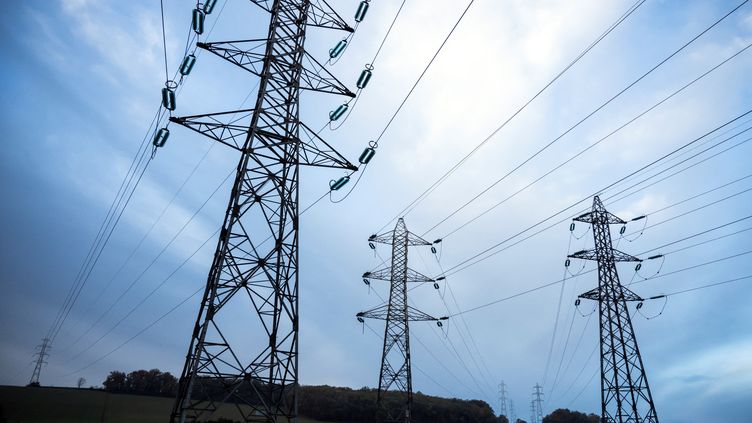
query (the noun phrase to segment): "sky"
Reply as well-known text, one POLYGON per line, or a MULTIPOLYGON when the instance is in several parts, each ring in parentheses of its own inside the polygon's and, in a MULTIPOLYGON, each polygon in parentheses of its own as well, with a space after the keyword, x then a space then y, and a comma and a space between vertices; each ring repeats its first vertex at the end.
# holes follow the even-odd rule
MULTIPOLYGON (((564 208, 599 192, 607 199, 627 184, 601 192, 608 185, 751 109, 752 51, 745 51, 512 198, 506 198, 752 43, 752 5, 746 4, 572 130, 566 131, 738 5, 740 1, 648 0, 498 132, 440 186, 404 216, 408 229, 429 240, 443 238, 435 260, 427 247, 410 249, 410 267, 432 277, 446 273, 445 303, 429 283, 410 292, 412 304, 433 316, 470 310, 449 320, 441 330, 432 321, 411 324, 414 389, 427 394, 485 400, 499 411, 498 384, 503 379, 520 417, 527 418, 533 385, 543 384, 547 411, 562 407, 600 413, 596 316, 587 300, 575 308, 575 297, 597 285, 593 263, 574 262, 565 274, 566 255, 593 246, 592 233, 581 223, 570 234, 569 219, 588 206, 589 199, 552 222, 546 230, 464 269, 465 260, 564 208), (553 140, 552 145, 442 223, 443 219, 553 140), (475 308, 563 278, 567 281, 483 307, 475 308), (500 201, 505 202, 467 225, 463 225, 500 201)), ((0 15, 3 148, 0 155, 2 295, 0 302, 0 384, 28 384, 34 350, 54 320, 158 106, 164 81, 163 44, 157 1, 28 0, 0 15)), ((351 194, 341 202, 322 201, 300 218, 300 382, 357 387, 377 385, 382 340, 368 329, 383 333, 383 321, 358 324, 354 313, 379 305, 388 292, 386 281, 365 286, 359 276, 389 258, 388 246, 369 249, 367 236, 392 229, 394 216, 519 109, 632 5, 631 1, 476 0, 380 141, 376 156, 351 194)), ((237 153, 174 124, 167 144, 155 155, 59 334, 41 378, 42 385, 73 386, 80 376, 99 386, 110 371, 156 368, 179 375, 200 300, 195 296, 147 330, 120 346, 204 285, 229 194, 229 184, 221 182, 237 166, 237 153), (156 287, 156 291, 118 325, 114 325, 156 287)), ((751 275, 749 214, 752 204, 749 158, 752 150, 744 134, 701 154, 723 138, 701 139, 690 151, 643 174, 646 178, 684 160, 686 165, 710 158, 672 177, 627 191, 634 194, 604 200, 608 209, 626 220, 646 214, 648 219, 629 223, 624 237, 611 227, 617 249, 644 257, 664 252, 665 260, 647 260, 638 274, 631 263, 619 264, 620 280, 641 296, 649 297, 751 275), (665 244, 735 221, 717 230, 661 248, 665 244)), ((632 319, 658 413, 663 422, 740 422, 752 412, 751 278, 733 282, 647 302, 639 311, 631 303, 632 319)), ((325 129, 321 136, 353 162, 384 127, 468 3, 454 0, 407 0, 374 66, 374 75, 347 121, 337 130, 325 129)), ((256 77, 214 56, 200 54, 178 97, 176 116, 239 109, 246 98, 255 99, 256 77)), ((370 63, 401 2, 375 0, 344 56, 328 69, 352 89, 365 63, 370 63)), ((269 16, 250 2, 221 1, 207 21, 210 41, 262 38, 269 16)), ((165 0, 167 67, 174 73, 184 52, 192 8, 184 2, 165 0)), ((301 119, 312 127, 321 127, 342 97, 308 92, 301 94, 301 119)), ((301 183, 301 207, 313 202, 343 170, 303 169, 301 183)), ((306 49, 322 62, 343 33, 309 27, 306 49)), ((358 2, 341 0, 330 2, 350 22, 358 2)), ((748 116, 735 122, 737 132, 750 126, 748 116)))

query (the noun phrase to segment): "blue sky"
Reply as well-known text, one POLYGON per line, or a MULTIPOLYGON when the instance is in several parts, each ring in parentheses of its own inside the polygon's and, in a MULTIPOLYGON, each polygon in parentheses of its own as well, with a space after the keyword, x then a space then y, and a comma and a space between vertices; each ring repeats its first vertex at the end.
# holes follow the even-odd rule
MULTIPOLYGON (((0 384, 23 384, 31 374, 30 357, 58 310, 157 107, 164 78, 159 9, 156 1, 33 0, 19 3, 0 16, 3 150, 0 156, 3 293, 1 301, 0 384)), ((631 1, 477 1, 381 141, 378 153, 356 190, 342 203, 323 202, 301 218, 301 383, 359 387, 376 385, 381 341, 357 323, 353 315, 380 302, 361 282, 359 274, 380 264, 365 240, 506 119, 628 8, 631 1)), ((225 183, 149 269, 143 271, 236 165, 236 153, 173 125, 171 138, 151 164, 57 340, 41 383, 72 386, 81 375, 96 386, 111 371, 156 367, 179 374, 198 303, 196 296, 160 323, 98 363, 78 372, 129 338, 204 284, 213 249, 213 238, 129 318, 98 343, 79 355, 211 236, 221 223, 230 188, 225 183), (120 274, 113 276, 199 162, 198 168, 120 274), (73 343, 141 272, 134 287, 90 333, 73 343)), ((415 389, 430 394, 484 399, 497 408, 496 385, 504 378, 521 417, 526 417, 533 384, 542 383, 550 400, 546 408, 568 407, 598 413, 597 354, 586 360, 597 342, 596 321, 575 313, 574 297, 596 284, 591 272, 566 282, 550 368, 564 362, 559 381, 545 371, 560 291, 556 286, 464 314, 465 320, 452 319, 444 336, 430 323, 411 325, 415 389), (451 344, 463 355, 464 365, 453 355, 451 344), (580 333, 583 339, 573 357, 572 350, 580 333), (573 332, 562 355, 569 325, 573 332)), ((734 7, 738 1, 647 1, 405 218, 409 229, 421 235, 475 194, 538 150, 734 7)), ((441 264, 445 270, 751 108, 752 53, 748 50, 540 182, 448 238, 442 243, 441 264)), ((741 422, 752 410, 752 309, 748 306, 752 283, 748 280, 670 297, 662 315, 650 321, 636 314, 633 321, 662 422, 741 422)), ((426 235, 430 239, 442 237, 752 42, 752 6, 746 5, 475 202, 426 235)), ((466 5, 465 1, 408 0, 377 62, 373 79, 347 122, 337 131, 326 130, 323 137, 354 161, 369 140, 375 138, 466 5)), ((448 278, 462 311, 561 278, 566 253, 593 245, 589 235, 571 242, 566 222, 448 278)), ((607 207, 625 219, 648 213, 648 226, 748 189, 751 147, 746 143, 607 207), (735 180, 740 181, 662 211, 655 211, 735 180)), ((177 116, 236 109, 256 86, 254 76, 203 53, 178 98, 177 116)), ((647 230, 636 241, 620 240, 620 249, 633 255, 748 215, 752 201, 746 192, 647 230)), ((363 65, 371 59, 399 4, 395 1, 377 1, 342 59, 330 70, 352 88, 363 65)), ((748 255, 642 282, 633 289, 645 297, 752 274, 748 255)), ((224 11, 210 16, 211 41, 264 36, 266 14, 247 2, 228 2, 224 11)), ((749 230, 667 255, 661 274, 748 251, 749 230)), ((190 19, 190 6, 174 0, 165 1, 169 66, 172 72, 181 58, 190 19)), ((302 99, 302 118, 317 128, 341 98, 305 93, 302 99)), ((311 203, 341 171, 304 169, 300 203, 311 203)), ((306 48, 321 59, 342 34, 311 28, 306 48)), ((410 292, 416 305, 431 314, 447 314, 430 285, 410 292)), ((433 276, 442 272, 427 250, 410 256, 413 268, 433 276)), ((660 251, 667 252, 747 228, 748 220, 660 251)), ((349 18, 357 3, 342 0, 331 3, 349 18)), ((642 310, 648 316, 659 313, 662 302, 648 302, 642 310)), ((633 279, 633 266, 619 267, 624 283, 633 279)), ((646 263, 643 277, 656 273, 658 262, 646 263)), ((384 297, 387 286, 375 281, 372 288, 384 297)))

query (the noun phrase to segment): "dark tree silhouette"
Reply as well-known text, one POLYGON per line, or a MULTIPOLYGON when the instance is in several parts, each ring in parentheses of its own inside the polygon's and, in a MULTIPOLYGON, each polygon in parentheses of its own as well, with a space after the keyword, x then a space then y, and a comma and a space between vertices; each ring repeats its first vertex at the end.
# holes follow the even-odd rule
POLYGON ((587 414, 567 409, 557 409, 547 416, 543 418, 543 423, 600 423, 600 418, 596 414, 587 414))

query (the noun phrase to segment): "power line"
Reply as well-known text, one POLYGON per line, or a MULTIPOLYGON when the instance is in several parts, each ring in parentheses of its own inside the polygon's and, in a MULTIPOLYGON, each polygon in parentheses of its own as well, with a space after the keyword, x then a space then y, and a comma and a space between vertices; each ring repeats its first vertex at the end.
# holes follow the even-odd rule
MULTIPOLYGON (((475 0, 470 0, 468 4, 462 13, 436 51, 410 89, 387 123, 378 136, 375 141, 378 143, 391 125, 413 92, 448 41, 467 13, 470 8, 474 3, 475 0)), ((380 230, 376 232, 382 232, 380 230)))
POLYGON ((109 352, 83 367, 62 376, 65 377, 75 374, 87 369, 103 360, 120 349, 121 348, 129 343, 155 325, 172 313, 202 291, 205 287, 200 287, 189 296, 174 306, 144 328, 110 351, 109 352))
MULTIPOLYGON (((210 195, 190 217, 173 236, 168 242, 138 275, 131 282, 97 319, 90 325, 88 329, 81 334, 67 349, 76 344, 110 313, 114 308, 127 294, 144 276, 156 263, 159 259, 193 221, 208 203, 220 190, 234 173, 234 169, 220 182, 210 195)), ((212 235, 216 235, 217 231, 212 235)))
POLYGON ((695 287, 676 291, 661 295, 667 297, 681 294, 695 291, 727 284, 735 282, 752 278, 752 275, 749 275, 717 282, 695 287))
MULTIPOLYGON (((48 332, 48 336, 54 341, 79 297, 100 257, 143 176, 149 164, 154 157, 157 147, 153 147, 151 156, 144 162, 148 148, 149 133, 155 133, 156 129, 167 115, 166 110, 160 105, 146 132, 126 174, 112 202, 104 220, 97 233, 81 266, 78 274, 74 279, 69 291, 48 332), (144 164, 140 174, 138 170, 142 163, 144 164)), ((163 4, 160 0, 160 11, 162 18, 162 25, 166 75, 168 75, 167 66, 166 37, 164 25, 164 9, 163 4)), ((184 85, 182 76, 176 85, 181 91, 184 85)), ((189 38, 186 47, 186 55, 191 38, 189 38)), ((176 70, 173 79, 177 76, 179 70, 176 70)))
MULTIPOLYGON (((465 314, 516 298, 544 289, 548 287, 560 284, 564 282, 564 278, 522 291, 518 293, 482 304, 453 314, 447 317, 451 318, 461 314, 465 314)), ((668 276, 690 270, 710 265, 751 254, 752 250, 748 250, 743 252, 727 256, 702 263, 655 276, 639 281, 634 282, 634 284, 641 283, 646 281, 668 276)), ((595 269, 587 271, 581 273, 583 274, 593 273, 595 269)))
MULTIPOLYGON (((593 196, 603 192, 627 180, 660 162, 680 152, 690 146, 698 142, 709 135, 725 127, 751 113, 752 109, 747 111, 701 136, 669 152, 625 176, 598 190, 593 193, 553 214, 505 239, 447 269, 447 276, 458 272, 489 258, 503 250, 499 250, 495 252, 491 253, 490 252, 502 245, 526 233, 583 203, 593 196), (477 259, 485 254, 489 254, 484 257, 477 259)), ((523 240, 527 239, 569 219, 569 216, 560 221, 529 236, 523 240)), ((751 127, 742 132, 750 131, 751 127)), ((692 156, 696 157, 703 152, 692 156)), ((727 138, 724 142, 728 140, 732 138, 727 138)), ((721 144, 719 143, 710 148, 721 144)), ((709 151, 707 149, 702 152, 709 151)))
MULTIPOLYGON (((752 42, 745 47, 730 57, 721 62, 653 105, 596 141, 526 185, 483 211, 458 227, 452 230, 442 237, 443 240, 452 235, 516 196, 530 188, 532 186, 590 150, 655 109, 683 91, 693 85, 731 60, 752 47, 752 42)), ((493 183, 478 194, 453 211, 430 228, 423 233, 425 235, 435 229, 475 201, 515 171, 513 170, 493 183)), ((571 127, 567 132, 575 128, 571 127)), ((560 136, 566 135, 566 132, 560 136)))
POLYGON ((377 232, 381 232, 385 228, 393 221, 399 217, 405 215, 412 207, 420 202, 432 192, 481 148, 487 143, 503 128, 554 83, 586 54, 610 33, 639 7, 646 0, 638 0, 614 23, 602 34, 556 75, 545 85, 510 116, 495 130, 448 170, 425 190, 421 194, 398 213, 377 232))

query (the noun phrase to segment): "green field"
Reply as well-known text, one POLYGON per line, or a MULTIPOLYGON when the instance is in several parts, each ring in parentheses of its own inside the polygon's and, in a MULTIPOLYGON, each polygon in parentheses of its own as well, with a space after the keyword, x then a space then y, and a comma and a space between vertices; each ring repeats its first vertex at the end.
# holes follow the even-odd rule
MULTIPOLYGON (((69 422, 83 423, 94 422, 131 423, 139 422, 149 423, 154 422, 164 423, 168 421, 173 401, 169 398, 107 393, 97 390, 66 388, 36 388, 0 386, 0 403, 3 413, 0 420, 4 417, 7 423, 34 422, 69 422)), ((228 418, 237 418, 233 406, 226 406, 213 415, 211 419, 228 418)), ((320 423, 317 421, 299 417, 299 423, 320 423)))

